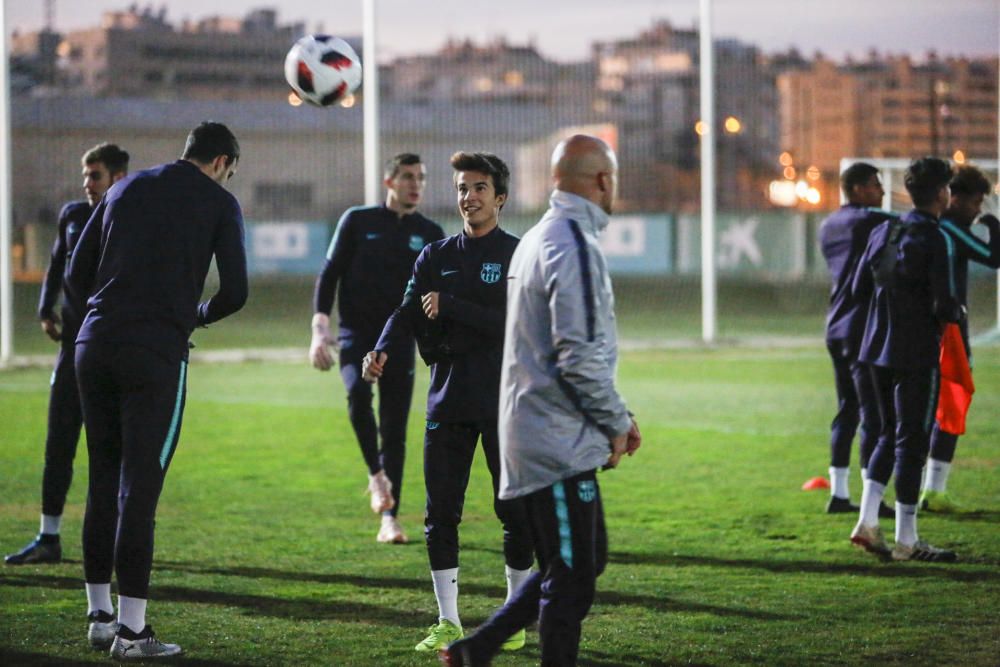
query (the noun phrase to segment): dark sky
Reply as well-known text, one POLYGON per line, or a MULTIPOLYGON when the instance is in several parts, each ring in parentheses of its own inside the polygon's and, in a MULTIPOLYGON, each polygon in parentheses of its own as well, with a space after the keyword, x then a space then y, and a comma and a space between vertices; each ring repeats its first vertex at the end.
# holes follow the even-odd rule
MULTIPOLYGON (((838 60, 848 53, 861 57, 873 46, 884 52, 923 55, 931 47, 943 55, 996 55, 1000 49, 1000 0, 713 0, 716 34, 755 43, 770 53, 794 45, 807 54, 819 50, 838 60)), ((486 40, 503 35, 520 44, 533 38, 543 53, 558 60, 585 59, 592 41, 630 37, 659 18, 667 18, 679 27, 694 27, 698 13, 698 0, 508 0, 476 3, 451 0, 377 0, 382 58, 434 50, 449 36, 486 40)), ((280 8, 279 23, 303 21, 311 32, 319 29, 338 35, 360 34, 362 0, 284 0, 269 4, 280 8)), ((242 16, 250 9, 269 5, 266 0, 163 0, 139 6, 167 7, 168 20, 177 24, 184 18, 198 19, 213 15, 242 16)), ((56 0, 56 30, 96 26, 103 11, 125 9, 132 1, 80 0, 56 0)), ((5 0, 8 29, 35 30, 43 24, 42 1, 5 0)))

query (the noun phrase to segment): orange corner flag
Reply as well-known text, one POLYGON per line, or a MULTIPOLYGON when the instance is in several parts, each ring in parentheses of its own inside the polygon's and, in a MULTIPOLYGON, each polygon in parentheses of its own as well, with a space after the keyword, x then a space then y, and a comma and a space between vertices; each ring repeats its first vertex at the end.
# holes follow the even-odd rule
POLYGON ((944 330, 941 343, 940 364, 941 382, 936 417, 940 430, 959 436, 965 432, 966 418, 975 389, 968 360, 958 324, 948 323, 944 330))

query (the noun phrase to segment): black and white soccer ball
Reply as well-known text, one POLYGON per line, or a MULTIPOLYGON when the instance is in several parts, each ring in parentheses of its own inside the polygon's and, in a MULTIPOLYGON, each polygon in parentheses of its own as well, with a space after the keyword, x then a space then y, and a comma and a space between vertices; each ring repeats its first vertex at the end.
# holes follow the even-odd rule
POLYGON ((296 94, 304 101, 317 106, 325 107, 335 104, 356 90, 362 79, 362 68, 357 52, 343 39, 328 35, 317 34, 301 37, 291 48, 286 56, 284 69, 287 82, 296 94))

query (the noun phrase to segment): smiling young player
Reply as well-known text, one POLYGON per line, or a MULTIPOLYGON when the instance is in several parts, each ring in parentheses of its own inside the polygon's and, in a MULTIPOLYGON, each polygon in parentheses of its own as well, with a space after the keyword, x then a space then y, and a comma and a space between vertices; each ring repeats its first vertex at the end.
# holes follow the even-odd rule
MULTIPOLYGON (((451 157, 459 212, 463 220, 463 232, 426 247, 417 260, 402 303, 390 318, 375 348, 365 358, 365 375, 370 382, 384 377, 395 362, 391 351, 399 340, 415 334, 422 358, 432 366, 426 418, 424 469, 426 492, 425 533, 439 615, 428 636, 415 647, 417 651, 437 651, 463 635, 457 602, 459 558, 458 529, 476 443, 480 438, 492 481, 495 511, 503 526, 508 600, 530 572, 533 556, 527 519, 522 501, 497 500, 500 472, 497 423, 500 376, 505 321, 507 269, 519 239, 498 227, 499 213, 507 199, 509 171, 505 163, 493 154, 459 152, 451 157)), ((525 645, 523 630, 508 639, 505 648, 516 649, 525 645)))

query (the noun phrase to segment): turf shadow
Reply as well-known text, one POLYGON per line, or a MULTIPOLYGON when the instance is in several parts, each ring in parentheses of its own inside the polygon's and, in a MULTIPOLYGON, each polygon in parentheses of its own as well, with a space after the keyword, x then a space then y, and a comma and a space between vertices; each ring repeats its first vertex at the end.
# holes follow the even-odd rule
MULTIPOLYGON (((383 607, 345 599, 335 600, 319 600, 298 598, 290 599, 252 594, 227 592, 170 585, 152 585, 150 594, 152 600, 242 608, 248 613, 299 621, 333 620, 353 623, 365 621, 408 629, 421 624, 427 618, 425 613, 401 609, 394 606, 383 607)), ((39 587, 79 591, 82 587, 80 578, 37 574, 0 577, 0 587, 39 587)))
POLYGON ((675 600, 666 595, 643 595, 617 592, 612 590, 601 590, 599 581, 595 602, 602 605, 619 606, 641 606, 653 611, 664 613, 706 613, 726 617, 736 617, 760 620, 793 620, 801 617, 787 614, 783 614, 753 609, 728 607, 675 600))
MULTIPOLYGON (((0 647, 0 663, 6 667, 30 666, 35 667, 77 667, 94 665, 95 661, 84 661, 68 658, 8 649, 0 647)), ((166 665, 189 665, 197 667, 238 667, 247 663, 209 659, 199 659, 185 654, 180 656, 156 660, 157 664, 166 665)), ((106 661, 102 660, 95 664, 100 664, 106 661)))
MULTIPOLYGON (((347 584, 365 588, 405 589, 410 590, 429 590, 430 580, 398 577, 375 577, 341 573, 319 573, 250 566, 214 567, 176 561, 157 561, 153 567, 157 570, 170 570, 197 574, 242 577, 253 579, 270 579, 310 583, 333 584, 347 584)), ((465 593, 497 597, 506 596, 506 587, 462 582, 461 590, 465 593)))
POLYGON ((609 555, 609 563, 628 565, 652 565, 682 567, 718 567, 752 569, 759 569, 775 573, 812 573, 824 575, 837 574, 855 576, 871 576, 887 578, 942 579, 970 583, 981 583, 985 581, 1000 581, 1000 572, 995 569, 969 569, 968 564, 991 565, 992 561, 980 559, 960 562, 956 565, 938 565, 923 563, 888 563, 877 561, 869 556, 866 563, 839 563, 815 561, 720 558, 706 556, 616 551, 609 555))

